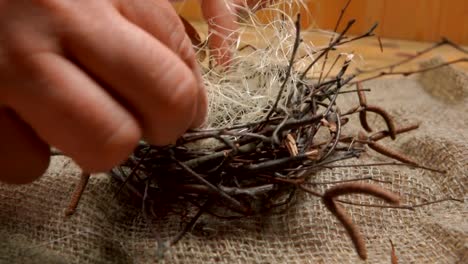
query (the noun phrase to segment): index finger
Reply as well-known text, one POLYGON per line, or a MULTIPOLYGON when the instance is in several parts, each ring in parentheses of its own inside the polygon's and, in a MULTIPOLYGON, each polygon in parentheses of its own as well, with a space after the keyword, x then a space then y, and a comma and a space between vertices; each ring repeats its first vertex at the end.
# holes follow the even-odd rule
POLYGON ((187 35, 183 24, 173 7, 165 0, 157 1, 135 0, 120 0, 121 3, 120 10, 124 17, 144 30, 171 50, 182 59, 185 63, 192 71, 198 83, 198 95, 193 99, 198 101, 196 105, 198 109, 195 112, 197 113, 191 127, 195 127, 199 126, 204 122, 207 111, 207 100, 202 77, 201 72, 195 58, 195 53, 190 40, 187 35))

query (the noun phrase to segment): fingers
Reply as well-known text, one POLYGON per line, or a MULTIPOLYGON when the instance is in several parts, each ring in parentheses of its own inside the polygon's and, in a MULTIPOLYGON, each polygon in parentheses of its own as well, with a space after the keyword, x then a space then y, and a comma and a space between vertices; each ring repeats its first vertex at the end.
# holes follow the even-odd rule
POLYGON ((233 0, 233 3, 238 6, 245 6, 249 8, 253 11, 257 11, 261 9, 266 7, 274 2, 276 0, 233 0))
POLYGON ((201 73, 195 58, 195 53, 192 44, 185 31, 184 26, 171 4, 165 0, 160 1, 134 0, 121 0, 119 8, 124 17, 144 30, 162 43, 179 56, 192 71, 198 83, 198 95, 193 99, 197 100, 196 107, 197 105, 196 115, 191 127, 195 127, 199 126, 204 122, 207 111, 207 100, 201 73))
POLYGON ((13 111, 4 107, 0 107, 0 166, 1 170, 0 175, 0 181, 8 183, 21 184, 31 182, 41 176, 47 168, 49 164, 50 147, 40 139, 30 127, 17 117, 13 111))
POLYGON ((137 121, 100 86, 77 67, 64 58, 56 54, 45 52, 31 55, 27 60, 28 67, 24 69, 31 79, 29 87, 18 87, 10 94, 6 103, 14 109, 22 119, 33 127, 40 137, 73 158, 84 170, 91 172, 107 170, 125 159, 131 152, 140 138, 141 134, 137 121))
MULTIPOLYGON (((21 32, 13 36, 29 36, 12 41, 32 44, 18 46, 18 60, 1 64, 7 69, 14 68, 15 76, 8 74, 0 77, 10 85, 1 96, 1 103, 15 110, 20 119, 32 127, 35 133, 30 129, 31 134, 36 136, 36 143, 40 145, 41 139, 58 148, 73 159, 85 170, 91 172, 107 170, 126 158, 143 134, 150 143, 158 145, 172 143, 191 126, 200 125, 206 113, 207 104, 200 71, 196 65, 194 53, 177 16, 166 1, 126 1, 122 0, 102 1, 64 1, 46 0, 33 2, 38 6, 39 17, 45 19, 53 30, 30 34, 19 34, 38 22, 35 16, 27 16, 17 24, 21 32), (124 2, 126 7, 118 10, 113 4, 124 2), (41 41, 49 45, 36 46, 41 41), (25 75, 28 81, 21 81, 25 75)), ((11 50, 13 46, 5 44, 3 48, 11 50)), ((21 2, 21 6, 27 7, 29 2, 21 2)), ((37 154, 39 162, 45 156, 37 154)), ((12 151, 5 147, 4 152, 12 151)))
POLYGON ((272 3, 276 1, 274 0, 247 0, 247 3, 250 8, 255 11, 266 7, 269 5, 274 4, 272 3))
POLYGON ((232 45, 236 40, 238 35, 236 31, 238 27, 236 22, 238 13, 240 7, 245 7, 257 11, 267 6, 275 0, 201 0, 203 15, 208 24, 210 36, 209 41, 209 46, 211 51, 211 55, 219 65, 228 66, 232 56, 230 49, 232 45))
POLYGON ((232 4, 230 0, 202 0, 201 3, 203 15, 208 24, 210 36, 209 43, 211 54, 220 65, 228 65, 231 58, 231 54, 230 52, 231 46, 235 41, 237 37, 236 30, 237 30, 236 17, 232 4))
POLYGON ((193 124, 198 112, 196 99, 199 95, 199 84, 192 70, 171 50, 148 33, 119 15, 107 14, 93 14, 91 10, 88 15, 74 21, 73 30, 66 31, 62 37, 65 49, 74 56, 80 65, 107 85, 113 94, 136 115, 141 124, 145 137, 151 144, 162 145, 172 143, 193 124), (101 19, 97 22, 92 19, 99 15, 101 19))

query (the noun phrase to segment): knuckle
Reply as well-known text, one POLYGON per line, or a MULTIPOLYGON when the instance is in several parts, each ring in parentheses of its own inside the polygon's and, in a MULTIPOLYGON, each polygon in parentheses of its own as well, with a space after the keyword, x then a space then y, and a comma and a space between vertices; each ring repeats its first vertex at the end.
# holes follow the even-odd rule
POLYGON ((170 26, 171 30, 169 41, 170 48, 190 67, 193 68, 195 60, 195 52, 193 48, 190 40, 186 34, 185 29, 182 23, 178 20, 171 23, 173 24, 170 26))
POLYGON ((169 44, 173 49, 177 48, 179 46, 183 39, 185 34, 185 29, 182 23, 178 18, 176 19, 168 18, 168 23, 167 27, 170 33, 169 44))
MULTIPOLYGON (((176 112, 180 112, 185 115, 192 109, 195 102, 198 96, 198 83, 195 77, 192 72, 186 72, 188 73, 178 75, 174 74, 174 88, 168 98, 169 107, 180 110, 176 112)), ((174 67, 173 71, 179 70, 174 67)))
POLYGON ((141 133, 139 128, 132 119, 120 124, 118 127, 103 134, 98 143, 92 145, 90 150, 76 158, 77 163, 87 172, 99 172, 106 171, 117 165, 126 159, 132 151, 141 137, 141 133))
POLYGON ((200 91, 199 90, 198 99, 197 112, 196 117, 191 126, 191 128, 201 127, 201 126, 205 125, 206 120, 208 111, 207 96, 204 90, 200 91))
MULTIPOLYGON (((197 101, 198 91, 196 79, 191 72, 187 70, 188 74, 184 75, 182 74, 177 75, 173 81, 174 89, 171 89, 169 94, 165 96, 164 102, 161 102, 158 112, 154 115, 148 115, 145 121, 145 136, 153 145, 166 145, 172 143, 189 128, 195 115, 195 104, 197 101)), ((171 71, 175 71, 176 69, 168 71, 169 75, 171 71)), ((175 68, 180 71, 180 69, 176 67, 175 68)))

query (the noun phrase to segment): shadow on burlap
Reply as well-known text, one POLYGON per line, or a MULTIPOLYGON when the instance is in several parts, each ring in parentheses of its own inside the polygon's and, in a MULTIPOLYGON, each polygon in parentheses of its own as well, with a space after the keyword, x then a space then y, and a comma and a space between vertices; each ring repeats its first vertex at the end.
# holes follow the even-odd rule
MULTIPOLYGON (((104 174, 93 176, 75 215, 65 219, 64 212, 79 174, 79 169, 67 158, 54 158, 47 174, 35 183, 25 186, 0 186, 0 262, 6 263, 154 263, 158 260, 155 230, 166 240, 173 236, 182 228, 180 214, 170 214, 149 224, 144 219, 139 208, 121 198, 113 198, 119 185, 104 174)), ((468 182, 468 83, 466 74, 450 70, 452 78, 447 78, 447 68, 423 75, 419 79, 390 79, 371 82, 364 86, 373 90, 368 96, 368 102, 381 105, 395 115, 401 124, 421 122, 420 129, 399 137, 396 142, 386 141, 387 145, 414 157, 418 161, 428 166, 447 170, 446 174, 393 166, 324 169, 312 177, 314 181, 329 181, 371 176, 376 179, 390 181, 394 184, 375 183, 402 195, 402 204, 418 204, 448 197, 464 199, 468 182), (449 89, 458 96, 450 96, 436 89, 449 89)), ((169 263, 360 263, 359 259, 344 229, 317 198, 301 193, 289 209, 280 213, 230 221, 203 216, 193 230, 165 254, 164 259, 169 263)), ((466 204, 449 201, 411 210, 345 206, 365 236, 369 254, 368 263, 390 263, 390 238, 395 245, 400 263, 468 263, 468 209, 466 204)), ((356 164, 388 160, 369 150, 360 160, 348 161, 356 164)), ((371 197, 353 196, 354 202, 377 203, 371 197)), ((354 95, 342 104, 357 102, 354 95)), ((320 185, 318 191, 323 191, 331 185, 320 185)))

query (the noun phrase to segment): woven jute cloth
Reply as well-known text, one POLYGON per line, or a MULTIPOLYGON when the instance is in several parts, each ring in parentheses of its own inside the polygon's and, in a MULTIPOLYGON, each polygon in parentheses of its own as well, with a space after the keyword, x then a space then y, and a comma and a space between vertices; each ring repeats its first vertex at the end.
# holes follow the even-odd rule
MULTIPOLYGON (((226 220, 204 215, 189 233, 177 244, 169 249, 162 258, 158 256, 156 233, 165 241, 179 232, 192 212, 173 212, 149 221, 143 217, 141 207, 123 194, 114 197, 120 185, 105 174, 93 175, 75 214, 65 218, 64 213, 81 170, 66 157, 55 157, 48 171, 40 180, 28 185, 20 186, 0 185, 0 263, 154 263, 158 262, 173 263, 361 263, 343 227, 317 198, 300 192, 289 208, 280 212, 236 220, 226 220)), ((323 169, 310 177, 318 183, 371 176, 376 179, 392 183, 372 182, 401 195, 403 205, 419 204, 449 197, 465 200, 468 177, 468 79, 465 73, 447 67, 415 78, 378 80, 366 83, 364 87, 373 89, 368 95, 368 101, 382 106, 395 116, 399 124, 421 122, 420 129, 400 136, 396 141, 386 140, 385 145, 411 156, 424 165, 448 171, 444 174, 401 166, 372 166, 323 169)), ((468 208, 465 202, 448 201, 410 209, 389 209, 344 205, 365 236, 369 256, 368 263, 390 263, 392 240, 400 263, 468 263, 468 208)), ((389 160, 370 150, 359 159, 343 162, 358 164, 389 160)), ((367 196, 354 195, 346 198, 361 203, 378 203, 367 196)), ((323 192, 332 185, 317 185, 317 191, 323 192)), ((349 101, 342 104, 357 102, 355 96, 349 96, 349 101)))

